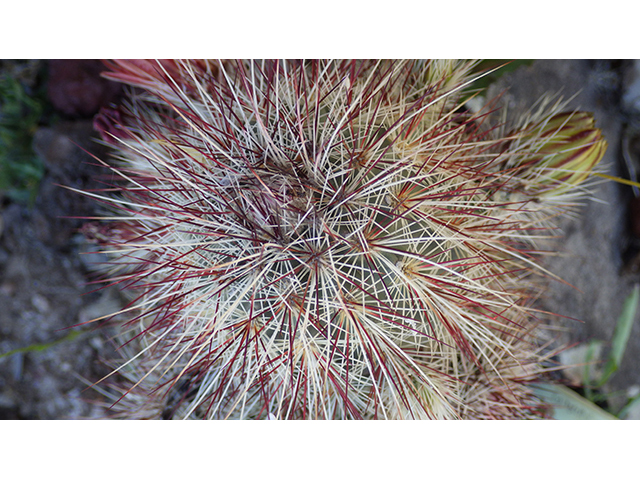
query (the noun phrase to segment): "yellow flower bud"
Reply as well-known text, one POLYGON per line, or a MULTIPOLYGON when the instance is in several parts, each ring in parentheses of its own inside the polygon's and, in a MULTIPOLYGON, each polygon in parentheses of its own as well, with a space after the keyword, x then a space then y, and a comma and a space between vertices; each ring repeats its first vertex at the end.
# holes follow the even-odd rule
POLYGON ((593 115, 587 112, 571 112, 557 114, 527 129, 519 139, 518 155, 516 165, 523 169, 516 175, 525 182, 525 193, 547 197, 562 194, 585 181, 602 158, 607 148, 607 142, 603 138, 601 130, 596 128, 593 115))

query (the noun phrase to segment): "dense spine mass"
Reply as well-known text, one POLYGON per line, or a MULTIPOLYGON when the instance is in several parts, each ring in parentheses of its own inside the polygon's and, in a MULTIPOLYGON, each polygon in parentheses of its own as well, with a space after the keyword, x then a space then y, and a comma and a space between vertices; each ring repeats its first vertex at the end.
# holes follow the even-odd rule
POLYGON ((474 113, 463 106, 475 64, 467 62, 318 61, 310 62, 116 61, 107 77, 135 86, 126 109, 104 113, 96 122, 105 139, 115 147, 114 171, 119 195, 90 192, 116 208, 105 244, 112 255, 109 281, 125 287, 133 295, 122 330, 126 358, 119 370, 123 395, 112 409, 129 418, 523 418, 542 415, 526 384, 540 373, 543 357, 535 334, 539 322, 531 306, 538 292, 535 281, 537 251, 552 227, 550 219, 583 193, 578 187, 601 157, 606 146, 588 113, 558 114, 558 106, 537 113, 510 130, 491 124, 491 109, 474 113))

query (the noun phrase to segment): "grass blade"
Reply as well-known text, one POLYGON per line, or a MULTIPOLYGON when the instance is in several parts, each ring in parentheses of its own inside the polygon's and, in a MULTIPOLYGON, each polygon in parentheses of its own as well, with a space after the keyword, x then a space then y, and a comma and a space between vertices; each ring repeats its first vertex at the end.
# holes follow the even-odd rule
POLYGON ((534 384, 532 386, 535 394, 541 399, 554 407, 552 417, 557 420, 616 420, 617 418, 586 399, 566 386, 549 384, 534 384))
POLYGON ((605 367, 603 375, 598 386, 605 384, 612 374, 617 371, 621 363, 631 331, 640 299, 640 285, 635 285, 633 291, 624 302, 623 311, 617 323, 612 342, 612 346, 608 361, 605 367))

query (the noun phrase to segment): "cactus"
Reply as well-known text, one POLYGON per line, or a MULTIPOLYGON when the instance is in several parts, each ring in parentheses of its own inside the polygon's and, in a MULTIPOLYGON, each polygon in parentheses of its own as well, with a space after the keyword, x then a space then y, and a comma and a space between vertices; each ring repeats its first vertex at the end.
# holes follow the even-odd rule
POLYGON ((548 353, 538 339, 546 317, 533 306, 541 291, 539 254, 557 215, 571 209, 585 190, 582 185, 607 148, 589 113, 561 113, 557 104, 512 127, 495 125, 490 107, 475 113, 464 106, 475 77, 474 62, 438 61, 223 61, 113 61, 107 77, 136 87, 122 108, 104 112, 95 122, 105 141, 114 146, 114 160, 108 166, 117 180, 103 191, 85 192, 108 204, 101 242, 111 255, 107 283, 121 285, 132 297, 120 329, 124 347, 111 411, 126 418, 304 419, 461 418, 540 418, 545 409, 527 385, 543 372, 548 353))

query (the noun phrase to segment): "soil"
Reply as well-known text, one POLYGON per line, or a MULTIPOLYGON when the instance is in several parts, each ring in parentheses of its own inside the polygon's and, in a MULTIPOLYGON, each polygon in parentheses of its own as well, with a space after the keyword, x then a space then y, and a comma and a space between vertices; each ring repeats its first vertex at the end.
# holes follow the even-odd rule
MULTIPOLYGON (((108 330, 81 323, 117 310, 122 301, 118 292, 112 289, 95 290, 91 264, 100 261, 99 255, 89 253, 94 248, 79 231, 83 221, 73 217, 91 216, 97 209, 95 202, 59 185, 80 189, 95 187, 102 172, 90 154, 106 159, 109 153, 96 141, 91 119, 98 109, 117 98, 118 92, 100 85, 97 66, 56 66, 58 74, 71 71, 71 79, 48 79, 72 85, 49 85, 49 94, 57 112, 57 121, 40 126, 34 135, 33 148, 47 167, 33 205, 25 205, 3 198, 0 207, 0 354, 40 344, 49 348, 24 350, 0 358, 0 419, 98 418, 108 413, 99 393, 86 387, 110 371, 101 360, 115 357, 108 330), (83 82, 89 82, 89 93, 82 90, 83 82)), ((624 300, 638 280, 638 246, 640 242, 629 227, 633 211, 627 207, 634 197, 629 187, 605 181, 594 190, 594 199, 585 203, 578 219, 563 222, 564 239, 559 245, 560 255, 548 258, 548 268, 568 283, 552 281, 542 306, 562 316, 562 340, 572 343, 595 339, 610 342, 624 300)), ((489 91, 497 94, 508 88, 502 99, 511 115, 530 107, 542 94, 560 92, 566 99, 575 94, 569 106, 593 112, 610 146, 604 159, 609 174, 626 177, 620 146, 624 137, 634 139, 635 118, 640 118, 635 103, 636 65, 633 61, 541 60, 504 75, 489 91)), ((640 369, 636 368, 640 352, 640 323, 636 320, 621 368, 612 378, 605 393, 632 392, 640 389, 640 369)), ((633 147, 630 156, 640 159, 640 149, 633 147)))
POLYGON ((92 125, 90 121, 62 122, 52 128, 42 128, 35 136, 34 147, 45 161, 48 171, 41 184, 35 203, 32 207, 11 203, 4 206, 2 212, 3 231, 0 240, 0 353, 37 344, 48 344, 67 337, 72 332, 86 332, 71 341, 63 341, 39 352, 19 353, 0 359, 0 416, 6 418, 31 418, 44 419, 89 417, 103 414, 82 400, 87 385, 78 376, 94 381, 105 373, 96 360, 105 347, 103 333, 89 327, 71 327, 90 319, 100 305, 108 306, 106 300, 115 292, 93 291, 96 287, 87 284, 91 277, 89 265, 81 253, 92 248, 78 231, 83 221, 67 217, 91 215, 95 208, 94 202, 59 186, 66 185, 75 188, 89 188, 97 174, 96 168, 89 164, 91 158, 76 145, 87 147, 102 155, 106 154, 92 142, 92 125))
MULTIPOLYGON (((0 355, 35 345, 50 346, 39 351, 24 351, 0 358, 0 419, 50 419, 102 417, 105 413, 104 407, 91 402, 101 400, 100 396, 88 386, 109 372, 99 359, 113 357, 113 347, 108 341, 107 332, 91 325, 77 326, 83 322, 119 309, 119 293, 112 290, 96 290, 96 286, 88 284, 92 279, 91 263, 100 259, 94 255, 81 255, 94 249, 78 231, 84 221, 74 217, 90 216, 96 209, 95 202, 63 187, 82 189, 95 188, 103 169, 97 167, 90 153, 107 159, 107 150, 96 142, 91 118, 53 113, 51 123, 40 126, 33 136, 33 149, 45 164, 46 172, 39 185, 37 195, 32 205, 14 202, 3 196, 0 209, 0 355)), ((6 63, 2 65, 5 71, 14 65, 6 63)), ((90 113, 95 114, 100 104, 90 113)))

